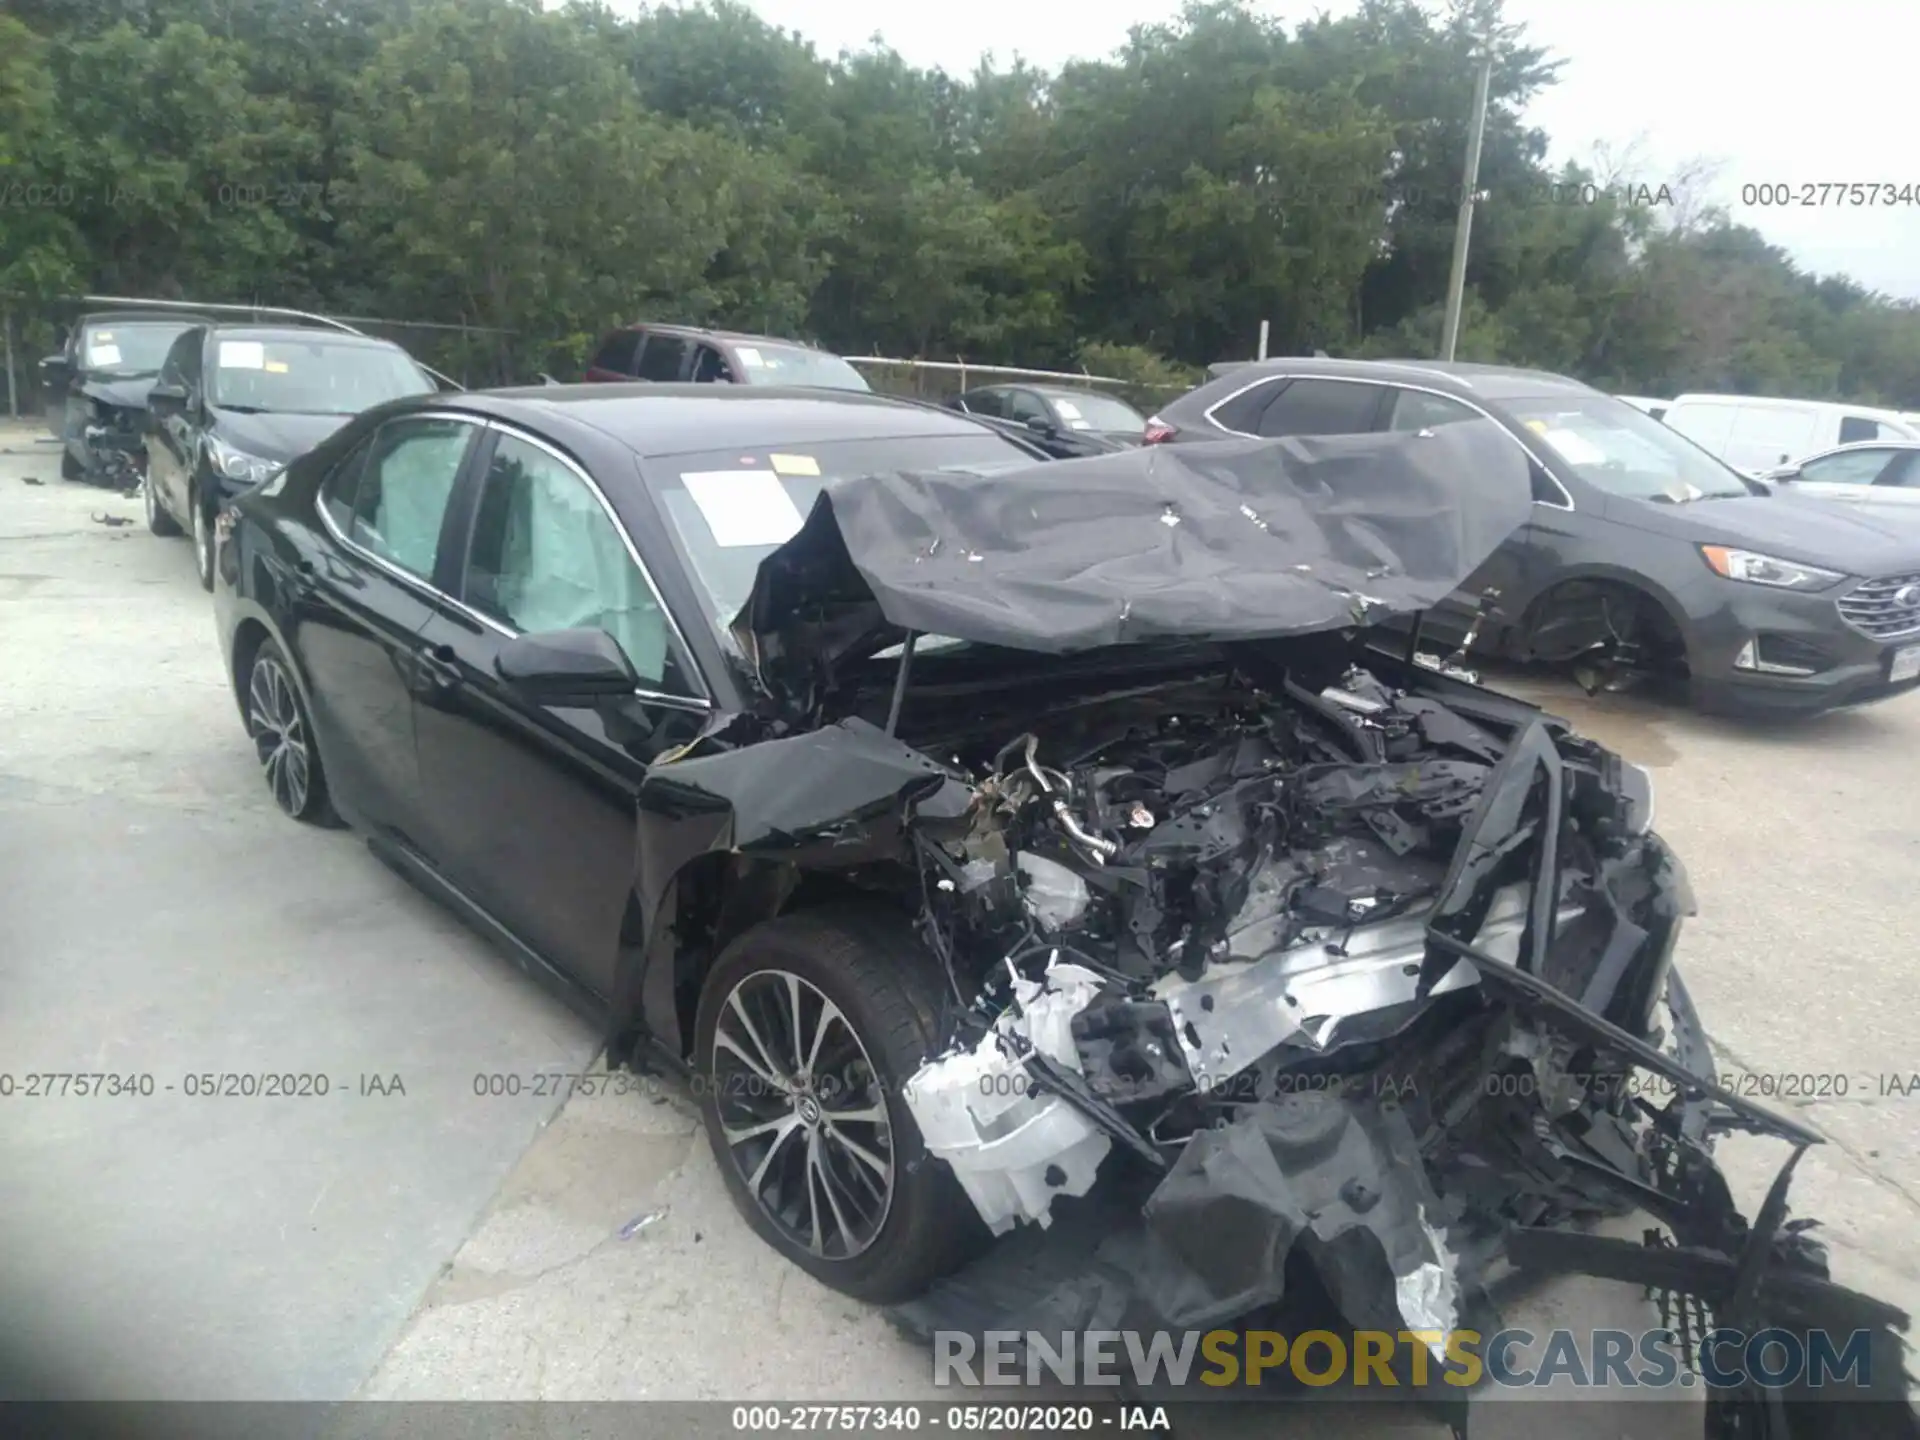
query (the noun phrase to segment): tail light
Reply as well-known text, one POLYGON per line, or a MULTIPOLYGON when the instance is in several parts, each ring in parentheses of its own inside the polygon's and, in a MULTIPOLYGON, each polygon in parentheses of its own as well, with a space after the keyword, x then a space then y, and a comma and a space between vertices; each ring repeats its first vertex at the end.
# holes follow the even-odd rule
POLYGON ((1142 445, 1150 445, 1164 443, 1172 439, 1176 433, 1176 429, 1158 416, 1148 418, 1142 437, 1142 445))

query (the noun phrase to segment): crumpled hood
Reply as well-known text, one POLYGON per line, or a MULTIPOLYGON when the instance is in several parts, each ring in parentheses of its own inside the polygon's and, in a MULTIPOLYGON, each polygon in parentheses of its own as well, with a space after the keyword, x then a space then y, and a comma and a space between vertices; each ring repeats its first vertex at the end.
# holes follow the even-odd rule
POLYGON ((157 379, 156 373, 117 379, 91 379, 82 385, 81 392, 86 398, 114 407, 141 410, 147 409, 148 396, 157 379))
POLYGON ((219 433, 222 439, 247 453, 269 461, 289 462, 312 449, 352 419, 350 415, 279 413, 252 414, 220 410, 219 433))
POLYGON ((1473 421, 1424 432, 1144 447, 982 476, 955 472, 897 473, 839 479, 823 490, 801 530, 765 560, 733 630, 768 685, 790 688, 897 641, 904 630, 1044 653, 1062 653, 1153 639, 1255 639, 1335 630, 1429 607, 1467 579, 1530 515, 1530 480, 1522 450, 1493 422, 1473 421))

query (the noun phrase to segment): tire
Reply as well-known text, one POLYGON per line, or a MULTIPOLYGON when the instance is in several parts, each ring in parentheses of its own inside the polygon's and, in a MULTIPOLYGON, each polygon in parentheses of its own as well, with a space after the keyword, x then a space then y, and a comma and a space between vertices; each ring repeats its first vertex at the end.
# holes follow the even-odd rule
POLYGON ((189 510, 196 570, 203 590, 211 593, 214 587, 214 545, 213 518, 196 485, 189 494, 189 510))
POLYGON ((309 714, 285 654, 273 640, 263 638, 248 668, 244 688, 246 725, 270 792, 277 806, 293 820, 329 827, 338 824, 331 804, 309 714))
POLYGON ((152 478, 149 472, 142 479, 140 488, 147 527, 152 534, 163 537, 175 537, 181 533, 179 526, 160 502, 155 492, 152 478))
POLYGON ((703 985, 695 1028, 695 1055, 702 1112, 713 1153, 737 1210, 764 1240, 825 1285, 871 1303, 892 1303, 914 1296, 963 1261, 987 1232, 948 1166, 928 1156, 901 1087, 939 1043, 937 1015, 947 988, 935 962, 904 922, 875 909, 835 905, 779 918, 745 931, 723 950, 703 985), (798 994, 801 1031, 819 1058, 813 1066, 793 1063, 800 1049, 778 1033, 798 994), (768 1075, 746 1052, 772 1061, 768 1075))

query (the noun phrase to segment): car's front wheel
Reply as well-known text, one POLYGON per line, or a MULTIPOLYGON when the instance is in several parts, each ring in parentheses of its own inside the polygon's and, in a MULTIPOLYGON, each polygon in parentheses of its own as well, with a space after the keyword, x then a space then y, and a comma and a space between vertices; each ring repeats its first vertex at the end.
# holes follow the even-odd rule
POLYGON ((156 493, 153 478, 150 471, 142 477, 140 486, 146 523, 151 533, 157 536, 170 537, 179 535, 180 531, 177 523, 160 502, 156 493))
POLYGON ((197 486, 189 497, 192 537, 197 574, 203 589, 210 592, 214 589, 214 528, 211 508, 197 486))
POLYGON ((918 1293, 960 1261, 985 1231, 949 1168, 929 1157, 902 1095, 902 1086, 939 1044, 938 1013, 944 989, 937 966, 904 922, 859 907, 831 907, 785 916, 747 930, 722 951, 703 987, 695 1030, 700 1097, 709 1140, 735 1205, 762 1238, 825 1284, 859 1298, 886 1304, 918 1293))
POLYGON ((290 663, 274 640, 262 640, 246 675, 246 725, 270 792, 278 808, 295 820, 329 825, 334 818, 307 708, 293 677, 290 663))

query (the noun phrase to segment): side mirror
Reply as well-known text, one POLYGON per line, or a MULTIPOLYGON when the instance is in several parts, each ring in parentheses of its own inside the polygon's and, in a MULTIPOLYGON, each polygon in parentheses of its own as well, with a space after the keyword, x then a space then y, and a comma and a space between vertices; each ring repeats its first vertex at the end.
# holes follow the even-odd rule
POLYGON ((608 633, 595 627, 530 633, 512 639, 502 646, 495 661, 498 675, 524 697, 536 704, 568 708, 591 708, 604 701, 632 696, 640 681, 625 653, 608 633))
POLYGON ((1041 435, 1052 436, 1059 432, 1056 424, 1050 420, 1040 417, 1030 418, 1025 423, 1027 428, 1041 435))
POLYGON ((185 387, 175 384, 157 384, 148 392, 148 407, 155 416, 183 413, 190 397, 185 387))

